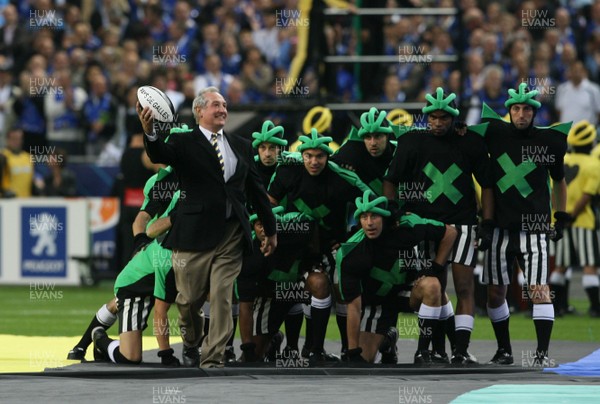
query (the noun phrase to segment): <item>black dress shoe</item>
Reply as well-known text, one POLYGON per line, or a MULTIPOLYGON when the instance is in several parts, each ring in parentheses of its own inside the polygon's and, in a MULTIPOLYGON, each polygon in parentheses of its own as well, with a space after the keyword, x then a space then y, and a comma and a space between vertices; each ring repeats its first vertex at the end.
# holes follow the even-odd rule
POLYGON ((182 354, 182 365, 185 367, 199 367, 200 363, 200 355, 198 347, 188 347, 184 346, 182 354))

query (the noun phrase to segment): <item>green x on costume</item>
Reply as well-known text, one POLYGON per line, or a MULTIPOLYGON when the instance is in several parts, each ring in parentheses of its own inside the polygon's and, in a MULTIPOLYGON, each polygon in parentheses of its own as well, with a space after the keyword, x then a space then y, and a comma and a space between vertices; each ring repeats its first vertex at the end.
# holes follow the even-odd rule
POLYGON ((550 223, 551 211, 550 178, 560 182, 564 177, 563 161, 567 146, 566 139, 572 123, 564 123, 549 127, 538 127, 532 126, 526 130, 518 130, 510 123, 505 121, 488 106, 484 102, 482 112, 482 121, 490 123, 485 138, 490 156, 491 176, 495 201, 495 221, 500 228, 518 231, 522 230, 523 215, 526 214, 537 220, 550 223))
MULTIPOLYGON (((254 234, 254 254, 244 257, 241 273, 236 282, 236 292, 241 301, 252 301, 257 294, 263 297, 272 297, 276 289, 276 283, 292 283, 300 281, 304 273, 312 268, 313 264, 321 258, 318 249, 314 244, 315 240, 315 221, 303 213, 293 212, 282 214, 282 208, 273 208, 277 224, 278 246, 272 256, 266 257, 260 251, 260 242, 254 234), (276 209, 281 209, 278 213, 276 209)), ((256 215, 250 217, 251 223, 256 215)))
POLYGON ((460 225, 473 225, 477 223, 477 206, 473 180, 473 174, 483 188, 491 187, 488 175, 489 162, 484 141, 487 124, 469 126, 466 135, 460 136, 454 131, 442 136, 436 136, 428 130, 410 130, 399 137, 395 155, 385 176, 386 180, 398 186, 399 200, 404 203, 404 209, 417 214, 422 217, 432 218, 445 223, 460 225))
POLYGON ((380 236, 376 239, 368 239, 361 229, 338 249, 336 260, 336 278, 340 294, 344 301, 351 301, 360 295, 366 304, 396 304, 398 292, 411 289, 411 284, 418 275, 418 268, 428 263, 413 247, 422 241, 428 240, 439 244, 445 233, 445 224, 434 220, 424 219, 415 214, 406 214, 400 217, 400 227, 385 226, 380 236))
POLYGON ((281 202, 286 198, 285 208, 287 212, 299 212, 315 219, 319 226, 319 238, 322 251, 328 250, 332 241, 341 241, 345 239, 347 230, 348 205, 368 188, 355 173, 341 168, 336 164, 330 161, 321 173, 317 176, 311 176, 304 167, 300 153, 291 153, 286 155, 285 161, 279 164, 269 186, 268 194, 281 202))

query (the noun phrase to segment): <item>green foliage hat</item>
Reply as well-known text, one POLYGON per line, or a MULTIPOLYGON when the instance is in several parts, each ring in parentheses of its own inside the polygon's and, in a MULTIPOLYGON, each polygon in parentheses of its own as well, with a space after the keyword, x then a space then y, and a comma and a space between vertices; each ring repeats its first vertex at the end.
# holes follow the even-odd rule
POLYGON ((518 92, 513 89, 509 89, 508 91, 510 98, 504 103, 505 107, 510 109, 511 106, 515 104, 526 104, 531 106, 537 109, 541 107, 541 103, 533 98, 538 95, 539 92, 536 90, 527 91, 527 83, 523 82, 519 83, 518 92))
POLYGON ((328 146, 328 142, 332 142, 333 138, 326 136, 320 136, 316 129, 312 127, 310 136, 303 135, 299 136, 299 140, 302 144, 298 146, 297 151, 302 152, 309 149, 320 149, 324 151, 329 155, 333 154, 333 150, 328 146))
POLYGON ((456 94, 452 93, 445 97, 444 96, 444 92, 441 87, 437 87, 436 91, 436 95, 435 99, 431 94, 426 94, 425 97, 428 102, 426 106, 422 108, 422 113, 428 114, 434 111, 441 110, 448 113, 454 117, 458 117, 459 112, 455 105, 454 100, 456 98, 456 94))
POLYGON ((391 212, 387 210, 388 202, 386 197, 382 196, 378 197, 370 190, 366 190, 363 195, 363 197, 357 197, 355 202, 357 209, 354 214, 354 218, 357 219, 359 218, 361 214, 368 212, 374 213, 382 216, 387 217, 391 216, 391 212))
POLYGON ((358 132, 358 137, 363 138, 366 134, 375 133, 380 133, 389 134, 393 133, 392 127, 388 126, 382 126, 388 123, 385 118, 387 114, 386 111, 378 111, 376 107, 372 107, 369 111, 362 114, 360 118, 361 127, 358 132))
POLYGON ((260 143, 267 142, 272 143, 276 145, 282 146, 286 146, 288 144, 287 140, 283 139, 284 128, 281 126, 275 126, 273 122, 267 119, 262 126, 261 132, 253 132, 252 136, 254 140, 253 140, 252 144, 253 148, 258 148, 260 143))

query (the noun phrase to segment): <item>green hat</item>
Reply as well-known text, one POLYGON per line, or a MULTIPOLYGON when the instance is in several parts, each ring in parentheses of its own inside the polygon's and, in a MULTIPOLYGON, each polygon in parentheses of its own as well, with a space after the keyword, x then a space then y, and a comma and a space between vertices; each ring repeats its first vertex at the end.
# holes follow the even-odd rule
POLYGON ((505 102, 504 107, 509 108, 515 104, 526 104, 531 106, 537 109, 541 107, 541 103, 533 98, 538 95, 539 92, 536 90, 527 91, 527 83, 523 82, 519 83, 518 92, 513 89, 509 89, 508 91, 510 98, 505 102))
POLYGON ((455 93, 450 94, 444 99, 444 92, 441 87, 437 87, 436 92, 436 98, 429 94, 426 94, 425 97, 428 102, 426 106, 422 108, 422 112, 427 114, 437 110, 441 110, 446 112, 455 117, 459 115, 459 112, 453 100, 457 97, 455 93))
POLYGON ((333 154, 333 150, 327 144, 333 140, 331 137, 320 136, 315 128, 312 127, 310 137, 303 135, 299 136, 299 141, 302 143, 297 147, 297 151, 302 152, 308 149, 320 149, 324 151, 329 155, 333 154))
POLYGON ((281 146, 285 146, 288 144, 287 140, 283 139, 284 128, 281 126, 275 126, 272 121, 266 120, 262 126, 261 132, 253 132, 252 136, 255 140, 252 142, 252 146, 257 149, 260 143, 267 142, 275 144, 281 146))
MULTIPOLYGON (((274 215, 277 215, 283 212, 284 211, 284 207, 282 206, 277 206, 272 208, 272 211, 274 215)), ((258 219, 258 215, 255 213, 249 217, 249 221, 251 225, 258 219)))
POLYGON ((363 195, 362 199, 359 197, 356 198, 355 202, 357 209, 354 214, 354 218, 358 219, 362 213, 371 212, 383 216, 387 217, 391 216, 391 212, 387 210, 388 202, 386 197, 382 196, 378 197, 370 190, 366 190, 363 195))
POLYGON ((385 119, 387 114, 386 111, 378 111, 376 107, 372 107, 369 111, 362 114, 360 118, 361 127, 358 132, 358 137, 363 138, 366 134, 373 133, 383 133, 388 134, 393 133, 391 126, 382 126, 386 121, 385 119))

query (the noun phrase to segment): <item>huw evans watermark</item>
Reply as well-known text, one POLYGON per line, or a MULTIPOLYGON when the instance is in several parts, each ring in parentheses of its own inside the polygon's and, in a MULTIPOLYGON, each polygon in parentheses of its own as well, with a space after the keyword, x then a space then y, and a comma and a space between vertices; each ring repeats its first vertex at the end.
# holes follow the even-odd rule
POLYGON ((29 297, 30 301, 58 301, 63 299, 63 290, 56 290, 56 284, 53 282, 31 282, 29 285, 29 297))
POLYGON ((275 366, 278 368, 309 368, 309 360, 306 358, 302 358, 297 350, 284 350, 280 353, 275 353, 275 366))
POLYGON ((280 10, 276 10, 276 26, 279 27, 300 27, 298 26, 309 27, 309 19, 302 16, 301 10, 289 9, 284 9, 280 10))
POLYGON ((301 283, 297 282, 275 282, 275 300, 280 301, 295 302, 308 301, 310 298, 310 292, 304 289, 301 283))
POLYGON ((62 17, 58 14, 56 10, 38 10, 34 9, 29 11, 29 27, 32 29, 39 29, 43 28, 48 29, 62 29, 64 26, 64 22, 62 17))
POLYGON ((432 193, 424 182, 410 181, 406 182, 401 182, 398 186, 398 198, 403 201, 420 202, 429 201, 433 197, 432 193))
POLYGON ((63 163, 65 158, 63 154, 57 152, 55 146, 30 146, 29 155, 30 153, 30 162, 34 164, 38 164, 59 165, 63 163))
POLYGON ((556 161, 556 157, 555 154, 550 152, 549 146, 545 145, 529 145, 527 146, 521 146, 521 152, 522 162, 527 164, 544 165, 554 165, 556 161))
POLYGON ((43 97, 47 95, 60 96, 64 94, 64 90, 62 86, 57 85, 57 79, 53 77, 30 77, 29 82, 29 95, 33 97, 43 97))
POLYGON ((308 96, 310 92, 309 86, 302 84, 302 78, 275 78, 275 95, 282 97, 297 97, 299 98, 308 96))
POLYGON ((432 395, 425 392, 425 387, 411 386, 400 386, 398 390, 399 394, 399 404, 428 404, 433 403, 432 395))
POLYGON ((521 25, 526 28, 536 29, 551 28, 556 27, 556 19, 552 17, 551 19, 549 16, 548 9, 544 10, 522 10, 521 15, 521 25))
POLYGON ((409 63, 426 64, 430 64, 433 60, 433 55, 426 53, 426 47, 422 46, 406 45, 400 45, 398 48, 398 57, 399 63, 409 63))
POLYGON ((152 62, 156 64, 165 65, 174 65, 183 64, 187 62, 187 56, 184 54, 180 54, 180 50, 179 46, 173 45, 158 45, 152 47, 152 62))
POLYGON ((182 404, 187 402, 186 396, 183 393, 182 389, 177 386, 153 386, 152 402, 153 404, 172 403, 178 403, 182 404))

